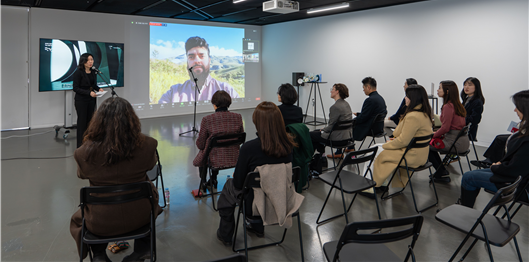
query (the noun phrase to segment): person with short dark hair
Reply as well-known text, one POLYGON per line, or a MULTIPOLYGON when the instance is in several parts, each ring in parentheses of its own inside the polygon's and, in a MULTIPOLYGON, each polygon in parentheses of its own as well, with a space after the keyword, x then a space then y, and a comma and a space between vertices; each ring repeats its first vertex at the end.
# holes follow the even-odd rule
POLYGON ((334 145, 342 145, 346 144, 348 140, 352 138, 352 129, 350 130, 337 131, 330 134, 335 123, 347 120, 352 120, 352 111, 350 105, 345 99, 350 96, 347 86, 340 83, 335 83, 330 92, 331 98, 335 100, 335 104, 332 105, 329 110, 329 119, 326 127, 322 129, 310 132, 313 148, 319 152, 314 159, 318 162, 319 157, 324 154, 326 145, 330 145, 331 140, 334 145))
POLYGON ((298 99, 298 95, 294 87, 290 83, 285 83, 280 86, 277 93, 278 97, 278 101, 282 103, 282 104, 278 106, 281 112, 284 121, 286 126, 290 124, 297 123, 303 123, 303 116, 302 109, 298 106, 294 105, 298 99))
MULTIPOLYGON (((202 119, 199 134, 196 143, 199 152, 193 161, 193 165, 199 168, 199 174, 202 185, 200 189, 203 194, 207 189, 212 190, 217 188, 217 180, 218 170, 213 170, 209 180, 206 180, 208 170, 207 165, 208 158, 206 155, 212 137, 230 134, 235 134, 244 132, 243 124, 241 115, 237 113, 229 112, 228 109, 232 101, 230 96, 226 91, 218 90, 213 96, 211 100, 215 113, 206 116, 202 119)), ((210 167, 218 168, 230 168, 236 165, 239 154, 239 146, 231 146, 229 147, 223 147, 213 148, 209 154, 210 167)))
POLYGON ((469 130, 469 135, 472 141, 477 141, 477 136, 478 124, 480 123, 485 102, 485 99, 482 92, 480 80, 474 77, 468 77, 464 82, 464 88, 461 92, 461 99, 467 113, 465 121, 467 125, 471 123, 469 130))
POLYGON ((171 103, 195 101, 195 93, 196 85, 191 72, 193 73, 195 78, 197 78, 198 87, 200 90, 200 94, 197 90, 197 101, 211 100, 212 96, 216 91, 223 90, 227 92, 231 98, 239 98, 238 94, 230 84, 216 80, 210 76, 210 65, 211 61, 209 45, 203 38, 197 36, 195 37, 191 37, 187 40, 185 45, 187 60, 187 69, 189 69, 189 75, 190 79, 181 84, 174 84, 167 92, 163 94, 158 102, 159 104, 166 103, 171 103))
POLYGON ((215 92, 212 97, 211 102, 216 108, 216 109, 221 108, 229 108, 232 102, 232 99, 228 93, 224 91, 220 90, 220 91, 215 92))
MULTIPOLYGON (((442 123, 441 127, 435 133, 433 137, 435 139, 441 139, 445 147, 439 149, 431 145, 429 155, 429 160, 437 170, 433 175, 433 180, 440 183, 447 183, 451 181, 448 170, 444 166, 438 151, 448 151, 455 152, 455 150, 449 150, 452 145, 455 141, 457 136, 466 124, 465 121, 466 111, 459 99, 459 93, 458 88, 455 82, 449 80, 447 81, 441 81, 437 92, 439 97, 443 98, 443 104, 441 108, 441 114, 440 119, 442 123)), ((455 148, 460 152, 468 150, 469 146, 469 140, 467 135, 464 135, 459 138, 455 144, 455 148)))
MULTIPOLYGON (((292 137, 286 131, 281 113, 276 105, 272 102, 264 101, 257 106, 253 114, 252 119, 257 131, 257 138, 246 142, 241 146, 239 158, 232 178, 228 179, 223 189, 218 201, 218 205, 220 220, 219 228, 217 231, 217 237, 221 242, 227 246, 231 246, 235 225, 234 212, 238 196, 242 191, 246 177, 250 172, 254 172, 257 167, 263 165, 291 163, 293 158, 292 153, 295 143, 292 137)), ((247 229, 260 237, 264 237, 264 228, 262 223, 253 225, 247 229)), ((246 199, 248 216, 252 216, 252 204, 254 196, 252 191, 246 199)))
POLYGON ((79 63, 76 70, 73 75, 73 90, 75 93, 74 103, 77 114, 77 149, 82 145, 84 134, 96 109, 97 97, 96 92, 101 92, 105 90, 98 88, 96 72, 91 70, 94 64, 94 59, 92 55, 88 53, 85 53, 80 56, 79 63))
MULTIPOLYGON (((371 129, 371 124, 374 118, 379 114, 387 114, 387 109, 385 101, 381 95, 377 91, 377 83, 375 79, 371 77, 367 77, 362 80, 364 94, 368 97, 364 102, 360 113, 352 113, 356 116, 355 123, 353 129, 353 134, 355 141, 362 141, 369 133, 371 129)), ((376 131, 383 131, 383 124, 379 124, 382 126, 376 131)))
MULTIPOLYGON (((396 113, 389 117, 384 121, 384 130, 388 136, 391 136, 393 133, 392 129, 396 128, 399 122, 401 117, 404 113, 406 110, 405 99, 403 99, 396 113)), ((411 85, 418 85, 417 81, 413 78, 408 78, 405 80, 404 87, 404 92, 411 85)))
POLYGON ((529 176, 529 168, 527 164, 529 153, 529 90, 524 90, 513 95, 512 100, 515 106, 515 111, 520 119, 520 130, 512 135, 508 138, 506 148, 507 150, 503 158, 498 162, 492 164, 490 168, 468 171, 463 174, 461 182, 461 188, 460 203, 464 206, 472 208, 481 189, 482 188, 495 192, 499 189, 515 182, 518 176, 522 176, 522 180, 519 187, 523 187, 528 180, 529 176))
MULTIPOLYGON (((85 135, 83 145, 74 152, 74 158, 78 166, 77 174, 79 178, 89 180, 91 186, 110 186, 150 181, 146 172, 152 169, 157 163, 156 150, 158 141, 141 133, 141 123, 129 101, 119 97, 112 97, 103 101, 93 117, 85 135)), ((146 199, 117 205, 86 205, 85 210, 85 224, 94 235, 110 237, 131 232, 147 225, 150 221, 151 203, 146 199)), ((123 259, 123 261, 142 261, 150 258, 150 238, 146 237, 134 240, 134 252, 123 259)), ((82 215, 80 209, 71 217, 70 230, 71 234, 76 242, 78 251, 82 243, 82 215)), ((106 254, 107 243, 103 244, 83 245, 84 253, 80 253, 85 259, 90 248, 93 254, 93 261, 110 261, 106 254)), ((158 202, 159 195, 155 186, 151 183, 154 201, 158 202)), ((158 215, 163 211, 156 202, 154 214, 158 215)))

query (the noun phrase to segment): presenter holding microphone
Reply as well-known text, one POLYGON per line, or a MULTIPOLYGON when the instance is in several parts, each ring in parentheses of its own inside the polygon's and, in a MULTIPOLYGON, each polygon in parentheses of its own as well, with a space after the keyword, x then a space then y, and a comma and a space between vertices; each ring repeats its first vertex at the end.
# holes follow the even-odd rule
POLYGON ((94 62, 93 56, 87 52, 81 55, 77 69, 74 73, 73 78, 73 89, 75 93, 75 107, 77 114, 77 147, 82 146, 84 132, 85 132, 96 109, 96 92, 105 90, 98 87, 97 84, 96 70, 92 70, 94 62))

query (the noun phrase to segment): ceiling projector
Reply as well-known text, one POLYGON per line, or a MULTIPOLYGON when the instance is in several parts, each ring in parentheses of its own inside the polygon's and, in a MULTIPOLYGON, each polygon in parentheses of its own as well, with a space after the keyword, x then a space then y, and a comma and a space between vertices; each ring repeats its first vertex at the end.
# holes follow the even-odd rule
POLYGON ((295 1, 279 0, 273 0, 269 1, 263 2, 263 12, 281 13, 283 14, 288 13, 299 12, 299 2, 295 1))

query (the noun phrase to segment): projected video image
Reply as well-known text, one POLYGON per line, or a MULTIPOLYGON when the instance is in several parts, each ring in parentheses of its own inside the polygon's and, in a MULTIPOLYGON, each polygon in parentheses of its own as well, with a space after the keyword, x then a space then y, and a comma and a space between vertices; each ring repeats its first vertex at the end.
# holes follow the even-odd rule
POLYGON ((195 101, 195 86, 194 78, 196 78, 200 93, 196 90, 196 97, 197 101, 211 100, 212 95, 219 90, 223 90, 229 93, 232 98, 245 98, 245 73, 243 57, 243 48, 244 28, 231 28, 150 22, 150 71, 149 100, 150 104, 178 103, 195 101))
MULTIPOLYGON (((123 43, 110 43, 72 40, 46 39, 41 38, 40 40, 39 91, 39 92, 73 90, 73 74, 76 70, 80 55, 84 53, 89 53, 93 55, 94 59, 94 66, 101 71, 107 82, 116 87, 123 87, 124 85, 123 43)), ((99 74, 97 79, 98 87, 109 87, 99 74)))

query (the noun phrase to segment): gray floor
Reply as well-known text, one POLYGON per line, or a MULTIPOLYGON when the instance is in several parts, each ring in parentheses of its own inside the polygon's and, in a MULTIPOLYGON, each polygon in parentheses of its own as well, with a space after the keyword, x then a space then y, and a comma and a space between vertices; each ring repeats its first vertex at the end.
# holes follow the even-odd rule
MULTIPOLYGON (((62 138, 64 129, 56 139, 53 128, 27 131, 2 132, 1 150, 2 200, 1 238, 2 242, 1 261, 74 261, 78 259, 74 242, 69 232, 70 217, 78 209, 80 188, 89 185, 87 181, 76 178, 76 164, 72 156, 76 143, 74 129, 66 140, 62 138), (43 134, 26 137, 5 137, 38 134, 43 134), (43 158, 41 159, 9 159, 22 158, 43 158)), ((190 130, 193 125, 192 115, 141 120, 143 132, 158 140, 165 186, 170 188, 171 196, 170 205, 157 219, 157 241, 158 261, 206 261, 233 254, 230 248, 223 246, 215 237, 219 221, 218 213, 212 210, 211 198, 195 199, 190 192, 198 186, 198 171, 191 163, 197 152, 193 137, 180 137, 179 133, 190 130)), ((300 210, 305 261, 325 262, 322 246, 325 242, 338 239, 345 225, 345 218, 340 218, 318 226, 315 221, 330 187, 319 180, 311 180, 310 189, 303 192, 305 199, 300 210)), ((465 235, 435 221, 436 208, 423 212, 425 219, 415 251, 418 261, 447 261, 465 235)), ((250 251, 249 256, 250 261, 300 261, 300 251, 296 223, 293 228, 288 231, 285 242, 279 246, 250 251)), ((380 203, 382 218, 402 217, 415 214, 411 195, 408 189, 402 195, 380 203)), ((439 208, 443 208, 455 202, 459 195, 461 177, 458 166, 455 162, 450 167, 452 182, 448 184, 438 184, 439 208)), ((358 196, 349 215, 350 221, 372 220, 377 219, 374 201, 358 196)), ((517 237, 524 261, 529 261, 528 208, 524 206, 514 219, 522 228, 517 237)), ((428 202, 434 197, 425 172, 413 178, 414 187, 420 203, 428 202)), ((496 261, 518 261, 512 241, 502 248, 491 247, 496 261)), ((465 261, 490 261, 483 243, 478 243, 465 261)), ((255 138, 255 128, 251 120, 252 109, 237 111, 243 115, 248 140, 255 138)), ((340 213, 341 200, 340 193, 333 192, 325 215, 340 213)), ((277 227, 266 228, 266 239, 259 239, 251 234, 249 243, 256 243, 280 237, 282 230, 277 227)), ((387 244, 395 253, 404 258, 409 241, 387 244)), ((482 209, 492 196, 482 192, 478 198, 476 208, 482 209)), ((129 249, 121 253, 108 255, 112 260, 119 261, 133 250, 129 249)), ((226 175, 232 175, 233 169, 220 172, 219 182, 224 181, 226 175)), ((482 154, 486 148, 477 147, 478 153, 482 154)), ((204 114, 198 114, 198 126, 204 114)), ((468 168, 464 159, 463 169, 467 172, 468 168)), ((239 234, 239 243, 243 237, 239 234)))

